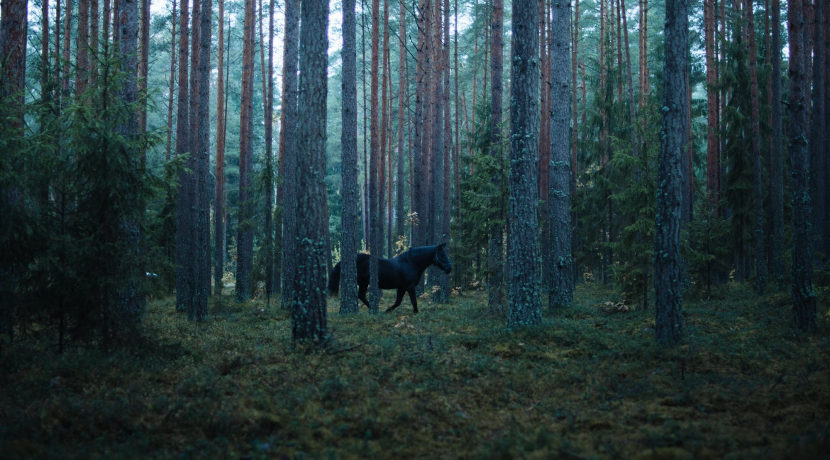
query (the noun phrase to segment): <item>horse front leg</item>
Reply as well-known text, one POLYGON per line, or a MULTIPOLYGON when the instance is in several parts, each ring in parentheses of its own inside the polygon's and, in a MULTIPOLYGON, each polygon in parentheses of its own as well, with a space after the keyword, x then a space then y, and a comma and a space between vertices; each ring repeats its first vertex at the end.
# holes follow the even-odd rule
POLYGON ((397 295, 395 303, 392 306, 385 310, 386 313, 389 313, 396 309, 402 302, 403 297, 405 292, 407 292, 403 289, 398 289, 397 291, 397 295))
POLYGON ((358 298, 367 306, 367 309, 369 307, 369 303, 366 297, 368 286, 369 285, 360 285, 359 288, 358 298))
POLYGON ((417 301, 417 297, 415 289, 415 287, 410 287, 407 291, 409 294, 410 298, 413 308, 415 314, 419 313, 418 312, 417 301))

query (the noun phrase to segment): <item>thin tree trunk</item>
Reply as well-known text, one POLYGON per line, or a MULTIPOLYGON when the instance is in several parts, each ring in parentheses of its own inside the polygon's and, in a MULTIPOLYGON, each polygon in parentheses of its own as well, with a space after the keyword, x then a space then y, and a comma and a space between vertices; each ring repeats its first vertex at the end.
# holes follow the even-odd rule
POLYGON ((371 92, 370 127, 370 164, 369 191, 371 231, 369 248, 370 252, 370 258, 369 311, 375 314, 378 310, 380 295, 380 290, 378 286, 378 259, 382 253, 381 217, 377 214, 383 209, 378 207, 379 189, 378 181, 379 177, 380 146, 379 135, 380 124, 378 111, 379 69, 380 8, 379 0, 372 0, 371 51, 371 79, 370 88, 371 92))
POLYGON ((389 76, 386 64, 389 51, 388 17, 389 9, 388 0, 383 0, 383 36, 382 40, 383 46, 380 65, 381 69, 381 85, 380 89, 381 95, 380 109, 381 113, 379 154, 378 171, 378 192, 377 196, 378 232, 378 257, 386 256, 384 248, 386 241, 385 233, 386 205, 386 169, 388 161, 387 148, 387 138, 389 134, 387 127, 389 114, 388 109, 388 98, 392 96, 387 92, 389 76))
POLYGON ((661 344, 673 344, 680 340, 683 328, 681 289, 680 233, 683 198, 682 165, 688 101, 686 97, 688 41, 688 9, 686 0, 666 0, 665 41, 665 83, 660 148, 658 178, 657 213, 655 224, 655 300, 656 304, 655 329, 657 342, 661 344))
POLYGON ((49 84, 49 5, 48 0, 41 0, 41 32, 41 83, 40 81, 41 99, 45 101, 51 96, 47 95, 49 84))
MULTIPOLYGON (((78 0, 78 20, 76 40, 76 63, 75 86, 75 93, 77 97, 81 97, 86 90, 89 72, 89 0, 78 0)), ((116 34, 120 33, 116 30, 116 34)))
POLYGON ((761 154, 760 115, 759 107, 758 92, 757 57, 752 0, 746 0, 747 25, 749 46, 750 90, 751 94, 752 134, 751 143, 754 161, 754 195, 755 231, 756 294, 764 296, 766 289, 766 277, 767 273, 764 240, 764 223, 761 154))
POLYGON ((571 14, 570 3, 563 0, 553 0, 551 30, 552 52, 559 57, 554 65, 553 58, 550 63, 551 88, 550 92, 549 109, 551 115, 549 147, 551 151, 550 188, 544 191, 548 194, 548 215, 550 219, 550 264, 543 269, 550 270, 549 303, 550 307, 570 307, 573 303, 574 278, 573 271, 571 213, 571 156, 569 150, 569 99, 571 95, 570 85, 572 81, 572 66, 566 57, 571 57, 568 52, 571 14))
MULTIPOLYGON (((538 175, 540 204, 540 241, 543 267, 548 267, 551 263, 551 226, 549 208, 547 204, 550 174, 551 150, 551 110, 550 99, 552 91, 551 86, 551 79, 552 71, 547 53, 548 43, 546 18, 550 15, 550 10, 547 6, 547 0, 539 0, 540 19, 539 26, 539 52, 541 69, 540 76, 540 113, 538 175)), ((551 279, 552 270, 542 269, 542 292, 549 293, 552 288, 551 279)), ((565 51, 569 50, 566 45, 565 51)))
POLYGON ((719 151, 718 130, 719 126, 717 87, 717 75, 715 49, 715 0, 704 0, 705 45, 707 92, 707 182, 708 204, 714 210, 718 210, 719 170, 719 151))
POLYGON ((273 217, 274 213, 273 204, 274 200, 273 141, 273 69, 274 39, 274 0, 271 0, 269 6, 269 29, 267 74, 265 80, 267 87, 264 96, 266 101, 264 118, 265 122, 266 181, 265 192, 265 245, 266 255, 265 259, 266 269, 265 287, 266 291, 266 306, 270 309, 270 300, 274 284, 274 266, 273 262, 274 246, 274 232, 273 217))
MULTIPOLYGON (((171 0, 172 9, 171 18, 172 29, 171 38, 170 67, 168 102, 167 132, 166 151, 165 161, 169 161, 171 156, 172 140, 173 114, 173 103, 175 86, 176 54, 176 0, 171 0)), ((220 85, 222 80, 221 65, 220 67, 219 78, 220 85)), ((219 55, 221 60, 222 52, 220 47, 219 55)), ((220 29, 220 38, 221 36, 221 27, 220 29)))
POLYGON ((811 204, 813 212, 815 239, 814 246, 821 259, 825 255, 825 243, 821 238, 824 233, 826 200, 825 193, 827 160, 825 156, 825 150, 824 117, 826 116, 824 108, 824 79, 828 77, 824 75, 824 61, 827 57, 824 47, 824 35, 830 31, 823 32, 823 9, 819 4, 825 2, 817 1, 814 6, 812 85, 812 105, 811 130, 809 143, 811 158, 811 204))
POLYGON ((773 235, 771 265, 772 275, 779 284, 783 284, 785 275, 784 260, 784 212, 782 140, 781 89, 781 49, 780 26, 780 0, 772 0, 771 22, 772 26, 772 83, 772 138, 770 155, 771 161, 770 179, 773 235))
MULTIPOLYGON (((491 116, 491 155, 498 159, 502 157, 500 125, 502 121, 503 25, 503 0, 495 0, 491 23, 492 43, 490 47, 492 53, 490 71, 492 75, 491 116)), ((488 266, 487 270, 488 288, 488 307, 492 314, 504 315, 505 303, 503 288, 504 283, 503 226, 496 222, 489 222, 488 266)), ((527 12, 521 15, 521 27, 530 27, 536 37, 536 26, 538 22, 538 5, 524 0, 521 6, 537 13, 527 12)), ((528 56, 513 54, 521 58, 533 56, 537 52, 536 41, 523 37, 523 46, 533 45, 533 50, 523 50, 528 56)), ((531 312, 529 316, 509 319, 509 325, 514 321, 533 321, 531 312)), ((495 174, 490 181, 500 187, 500 178, 495 174)), ((537 184, 533 173, 532 185, 536 190, 537 184)), ((513 190, 511 166, 511 204, 513 190)), ((517 218, 511 209, 510 218, 517 218)), ((538 242, 538 235, 531 239, 538 242)), ((514 68, 514 78, 518 77, 514 68)), ((514 14, 514 21, 519 17, 514 14)), ((523 128, 530 130, 529 125, 523 128)), ((511 145, 511 161, 513 153, 511 145)), ((513 120, 511 110, 511 125, 513 120)), ((524 88, 526 92, 531 88, 524 88)), ((535 216, 537 223, 539 216, 535 216)), ((529 176, 524 180, 530 180, 529 176)))
MULTIPOLYGON (((509 242, 509 279, 507 283, 509 304, 507 322, 509 328, 540 324, 542 319, 539 262, 539 229, 537 169, 536 159, 538 155, 539 78, 538 43, 538 29, 539 12, 537 0, 514 0, 513 5, 511 57, 510 160, 509 187, 510 191, 509 242)), ((495 78, 497 74, 494 64, 494 100, 500 84, 495 78)), ((500 37, 500 28, 494 35, 500 37)), ((495 38, 492 43, 500 45, 495 38)), ((500 49, 493 57, 501 54, 500 49)))
POLYGON ((285 6, 285 30, 286 36, 285 41, 283 75, 283 108, 285 120, 281 133, 284 137, 284 154, 281 160, 284 164, 283 186, 284 192, 282 243, 282 268, 281 272, 282 282, 281 305, 283 309, 288 309, 294 299, 293 289, 297 266, 295 249, 297 234, 297 185, 298 173, 297 164, 298 152, 297 148, 298 112, 298 80, 297 76, 299 47, 298 43, 300 6, 300 0, 287 0, 285 6))
POLYGON ((805 62, 809 59, 809 48, 805 47, 805 19, 801 2, 796 1, 788 3, 788 24, 790 57, 789 62, 789 73, 790 89, 788 134, 792 173, 792 222, 793 230, 791 291, 793 295, 795 327, 798 332, 817 332, 816 298, 812 287, 811 224, 809 157, 807 148, 806 117, 806 108, 808 104, 807 88, 809 83, 805 62))
POLYGON ((341 300, 340 313, 345 314, 359 312, 356 262, 358 247, 357 231, 358 227, 358 200, 357 117, 356 40, 355 0, 343 0, 343 48, 342 52, 343 66, 342 95, 343 93, 341 142, 342 154, 341 166, 342 182, 341 266, 341 300))
POLYGON ((199 104, 197 113, 198 119, 198 156, 197 195, 196 200, 198 207, 195 244, 196 248, 196 257, 192 260, 196 265, 196 276, 194 282, 196 289, 196 299, 188 313, 188 319, 202 321, 207 319, 208 309, 207 300, 210 293, 210 246, 209 211, 210 204, 209 173, 209 135, 210 131, 209 120, 210 76, 210 54, 211 34, 212 0, 201 0, 199 42, 198 89, 199 104))
POLYGON ((400 0, 399 27, 399 61, 398 70, 399 74, 398 95, 398 124, 397 128, 398 142, 398 148, 396 204, 396 239, 405 235, 404 224, 404 160, 405 156, 404 151, 404 94, 407 83, 405 70, 406 52, 406 46, 405 9, 404 0, 400 0))
MULTIPOLYGON (((149 45, 150 23, 150 4, 151 0, 140 0, 139 56, 138 79, 138 88, 139 94, 145 94, 147 91, 147 82, 149 66, 149 45)), ((97 71, 95 67, 97 60, 97 12, 91 15, 92 19, 91 37, 92 47, 92 69, 90 73, 90 82, 94 82, 95 75, 97 71)), ((146 99, 141 103, 138 116, 139 132, 146 132, 147 122, 147 105, 146 99)), ((91 0, 92 9, 97 9, 97 0, 91 0)))
POLYGON ((822 131, 823 135, 824 159, 823 183, 824 187, 824 222, 823 229, 824 233, 822 239, 824 243, 824 256, 825 268, 830 256, 830 180, 826 177, 830 171, 830 146, 827 141, 827 137, 830 132, 830 3, 825 1, 821 3, 822 7, 823 33, 823 54, 824 74, 823 83, 824 87, 823 102, 824 127, 822 131))
POLYGON ((188 212, 191 224, 188 228, 189 237, 187 269, 191 287, 191 298, 187 303, 188 319, 196 319, 196 312, 201 310, 200 304, 202 292, 202 288, 200 284, 201 266, 200 252, 201 246, 200 236, 201 222, 199 215, 201 159, 200 145, 201 137, 199 131, 201 120, 199 110, 201 101, 200 97, 201 31, 201 0, 193 0, 191 21, 189 109, 189 149, 190 157, 187 164, 192 173, 188 176, 190 191, 190 206, 176 212, 188 212))
POLYGON ((224 8, 225 0, 218 0, 219 6, 218 24, 217 81, 217 121, 214 202, 214 239, 215 243, 214 254, 214 292, 217 297, 222 295, 224 267, 225 215, 224 191, 225 183, 225 128, 226 120, 224 114, 225 106, 224 99, 225 95, 224 82, 226 76, 223 71, 224 59, 224 8))
MULTIPOLYGON (((450 92, 450 13, 449 0, 444 0, 443 13, 443 62, 444 98, 443 102, 444 116, 444 135, 443 181, 443 200, 441 224, 441 234, 437 244, 445 243, 449 245, 450 239, 451 199, 451 178, 450 174, 451 168, 450 160, 452 149, 452 138, 450 92)), ((451 291, 449 274, 441 272, 438 278, 440 288, 439 295, 439 301, 448 303, 451 291)))
MULTIPOLYGON (((178 175, 179 185, 177 196, 177 219, 176 242, 176 311, 187 311, 191 298, 192 288, 190 284, 191 279, 188 273, 190 260, 190 246, 192 241, 189 229, 196 223, 191 220, 191 214, 187 211, 193 206, 191 202, 192 190, 190 177, 193 170, 188 168, 191 172, 181 168, 178 175)), ((188 68, 188 19, 189 11, 188 0, 180 0, 179 47, 179 60, 178 68, 179 89, 177 107, 176 153, 178 157, 190 151, 188 96, 189 91, 188 68)), ((186 163, 190 166, 195 166, 195 162, 191 164, 192 156, 186 163)))
MULTIPOLYGON (((244 14, 243 55, 241 89, 239 165, 239 203, 238 216, 236 298, 237 302, 247 301, 251 294, 251 278, 253 251, 253 232, 250 221, 253 217, 252 201, 253 145, 252 133, 254 70, 254 39, 255 5, 254 0, 246 0, 244 14)), ((286 7, 287 14, 292 10, 286 7)), ((287 176, 293 172, 288 169, 287 176)), ((290 78, 286 72, 286 79, 290 78)))

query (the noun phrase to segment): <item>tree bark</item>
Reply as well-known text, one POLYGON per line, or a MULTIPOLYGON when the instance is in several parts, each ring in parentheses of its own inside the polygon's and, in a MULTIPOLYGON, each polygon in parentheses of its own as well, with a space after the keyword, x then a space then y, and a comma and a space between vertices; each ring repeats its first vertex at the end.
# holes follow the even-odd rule
MULTIPOLYGON (((550 103, 551 91, 551 77, 552 73, 551 64, 547 55, 548 42, 547 29, 547 18, 551 15, 546 0, 539 0, 540 21, 539 26, 539 56, 541 69, 540 78, 540 113, 538 175, 540 204, 540 240, 543 268, 551 265, 550 257, 552 253, 551 242, 551 227, 549 209, 547 204, 549 187, 551 155, 551 107, 550 103)), ((552 270, 542 269, 542 292, 549 292, 553 287, 550 279, 552 270)))
POLYGON ((252 191, 253 157, 253 135, 252 131, 253 99, 254 36, 255 6, 254 0, 246 0, 244 12, 243 53, 243 64, 241 87, 239 169, 239 202, 238 217, 236 297, 236 302, 243 302, 249 299, 251 294, 251 274, 253 262, 253 231, 252 227, 253 209, 252 191))
POLYGON ((273 86, 274 24, 274 16, 275 2, 271 0, 269 6, 268 60, 266 81, 267 85, 265 115, 266 184, 265 191, 265 224, 266 276, 265 280, 266 296, 266 305, 270 309, 270 300, 274 285, 274 227, 273 223, 274 211, 274 181, 273 158, 273 86))
MULTIPOLYGON (((138 90, 140 95, 147 93, 147 82, 149 66, 149 46, 150 24, 150 4, 151 0, 140 0, 139 4, 140 12, 139 45, 138 90)), ((91 16, 92 20, 91 34, 92 50, 92 69, 90 73, 90 82, 93 82, 97 71, 95 69, 97 62, 97 10, 97 0, 91 0, 91 4, 94 12, 91 16)), ((141 104, 138 116, 139 132, 146 132, 147 122, 147 104, 145 99, 141 104)))
POLYGON ((813 332, 817 331, 816 300, 812 285, 812 243, 809 157, 807 147, 806 123, 808 75, 806 71, 806 62, 809 58, 809 48, 805 48, 805 19, 801 2, 795 1, 788 4, 788 24, 790 57, 789 62, 789 72, 790 90, 788 134, 792 173, 792 228, 793 226, 791 291, 793 295, 795 327, 798 332, 813 332))
POLYGON ((293 340, 321 344, 327 339, 326 308, 326 251, 325 235, 328 219, 325 210, 326 189, 324 180, 326 167, 326 111, 328 55, 327 50, 328 2, 303 1, 302 6, 302 25, 300 39, 299 126, 299 151, 304 153, 297 156, 298 177, 297 216, 301 211, 304 219, 298 219, 296 255, 297 259, 297 275, 292 280, 296 297, 291 306, 293 340))
MULTIPOLYGON (((180 169, 178 174, 179 186, 177 194, 176 264, 176 311, 187 311, 193 290, 189 274, 190 250, 191 240, 190 229, 195 223, 189 210, 193 205, 191 201, 193 191, 191 178, 195 164, 195 159, 192 155, 186 162, 188 170, 180 169)), ((189 11, 188 0, 180 0, 179 47, 179 63, 178 68, 179 89, 177 107, 176 154, 180 156, 186 154, 190 150, 188 96, 189 91, 188 70, 188 19, 189 11)))
POLYGON ((188 319, 202 321, 207 318, 208 310, 207 299, 210 292, 210 226, 209 214, 210 200, 209 177, 209 135, 210 131, 209 118, 210 76, 210 54, 211 34, 212 0, 201 0, 200 17, 200 32, 198 76, 199 80, 198 89, 199 105, 197 114, 198 118, 198 147, 197 204, 196 247, 196 256, 192 261, 197 265, 194 283, 197 287, 195 301, 188 313, 188 319))
POLYGON ((704 0, 705 45, 707 93, 707 183, 708 205, 717 212, 718 207, 719 175, 719 150, 718 131, 719 127, 717 74, 715 50, 715 0, 704 0))
MULTIPOLYGON (((165 160, 169 161, 171 156, 172 140, 173 114, 173 103, 175 87, 176 40, 176 0, 171 0, 172 9, 171 18, 172 31, 171 36, 170 67, 168 102, 167 133, 166 150, 165 160)), ((219 80, 221 82, 222 75, 220 65, 219 80)), ((221 57, 221 49, 219 52, 221 57)))
POLYGON ((771 156, 770 185, 772 223, 773 231, 771 266, 772 274, 778 284, 783 284, 785 275, 784 260, 784 210, 782 140, 782 130, 781 73, 780 5, 780 0, 772 0, 771 13, 772 42, 771 46, 772 52, 772 82, 772 138, 770 156, 771 156))
POLYGON ((280 133, 284 138, 284 154, 280 156, 284 166, 283 184, 284 192, 282 242, 282 267, 281 272, 282 282, 281 304, 283 309, 289 308, 294 296, 293 292, 295 273, 297 267, 295 250, 297 233, 297 168, 298 92, 297 72, 299 47, 298 43, 300 4, 300 0, 287 0, 285 6, 285 41, 283 75, 283 110, 285 122, 280 133))
POLYGON ((224 259, 225 252, 224 248, 225 234, 225 205, 224 198, 225 176, 224 170, 225 166, 225 128, 226 120, 224 114, 225 106, 224 102, 225 92, 224 87, 225 75, 223 71, 224 61, 224 8, 225 0, 218 0, 219 6, 218 22, 217 79, 217 117, 214 204, 214 291, 216 296, 221 296, 223 291, 224 259))
POLYGON ((404 1, 400 0, 399 27, 399 61, 398 70, 399 74, 398 95, 398 106, 397 147, 398 151, 396 193, 396 236, 395 241, 405 234, 404 223, 404 201, 405 197, 404 184, 404 160, 405 156, 404 143, 404 124, 405 120, 404 113, 404 94, 407 83, 405 69, 405 62, 407 58, 405 16, 405 8, 404 1))
POLYGON ((825 153, 826 143, 824 131, 825 126, 824 93, 824 79, 828 77, 824 75, 824 61, 827 57, 824 47, 824 35, 829 31, 823 31, 823 8, 819 5, 826 2, 817 1, 814 6, 812 88, 812 106, 811 131, 809 144, 811 157, 811 203, 813 211, 815 239, 814 245, 819 257, 825 256, 825 250, 826 242, 820 238, 824 235, 826 200, 825 191, 827 168, 825 153))
POLYGON ((827 141, 827 137, 830 132, 830 3, 826 2, 822 2, 823 38, 823 62, 824 66, 823 79, 823 103, 824 127, 822 131, 824 137, 822 142, 824 163, 823 181, 824 191, 824 220, 822 241, 824 242, 824 256, 825 268, 830 256, 830 180, 826 177, 830 171, 830 145, 827 141))
POLYGON ((550 221, 550 238, 551 250, 550 265, 544 268, 551 272, 549 304, 551 308, 572 306, 574 285, 571 233, 571 158, 569 150, 569 123, 570 119, 569 102, 571 95, 571 63, 567 58, 572 56, 568 53, 570 26, 570 3, 564 0, 553 0, 552 8, 551 37, 553 52, 558 58, 555 65, 552 58, 550 64, 550 90, 549 113, 551 114, 549 147, 551 152, 550 187, 548 193, 548 214, 550 221))
POLYGON ((369 309, 371 313, 377 313, 381 294, 378 285, 378 259, 382 254, 381 218, 377 213, 383 209, 377 206, 380 191, 378 182, 379 176, 380 146, 379 133, 380 125, 378 109, 379 71, 379 61, 380 11, 379 0, 372 0, 371 47, 370 118, 370 145, 369 192, 371 229, 369 249, 370 253, 370 260, 369 309))
MULTIPOLYGON (((449 21, 450 15, 449 0, 444 0, 443 12, 444 16, 443 70, 444 90, 443 94, 444 122, 444 131, 443 148, 444 152, 443 165, 443 200, 441 224, 441 236, 438 243, 450 243, 451 194, 450 159, 452 148, 452 139, 450 93, 450 65, 449 56, 450 52, 449 21)), ((445 303, 449 301, 451 290, 449 274, 441 272, 438 278, 440 288, 438 301, 445 303)))
MULTIPOLYGON (((503 110, 502 104, 503 44, 503 0, 494 0, 493 15, 490 23, 491 33, 491 50, 490 69, 492 82, 491 105, 491 155, 496 158, 502 158, 502 142, 500 128, 503 110)), ((504 227, 498 222, 489 222, 489 242, 487 262, 488 306, 491 313, 502 315, 505 305, 503 286, 504 261, 503 240, 504 227)), ((525 33, 520 47, 533 45, 531 49, 524 49, 526 56, 512 54, 515 57, 531 59, 537 53, 536 44, 538 17, 538 4, 523 0, 520 7, 534 11, 520 15, 514 15, 514 22, 519 16, 523 22, 514 25, 514 32, 520 29, 525 33), (526 35, 530 32, 524 29, 529 27, 533 32, 535 38, 528 43, 526 35)), ((533 313, 520 310, 515 318, 509 316, 508 323, 527 321, 534 322, 533 313)), ((518 217, 513 212, 513 171, 511 166, 511 204, 510 219, 518 217)), ((494 175, 490 181, 499 187, 499 177, 494 175)), ((538 187, 534 173, 532 183, 533 188, 538 187)), ((517 78, 519 70, 513 68, 513 78, 517 78)), ((511 128, 514 121, 511 102, 511 128)), ((536 158, 532 156, 533 166, 536 167, 536 158)), ((513 158, 513 148, 511 143, 511 161, 513 158)), ((525 126, 524 129, 531 130, 531 126, 525 126)), ((514 3, 514 9, 518 10, 517 3, 514 3)), ((538 241, 538 234, 532 240, 538 241)), ((526 92, 531 88, 524 88, 526 92)), ((516 192, 523 193, 523 189, 516 192)), ((535 216, 537 223, 539 216, 535 216)), ((517 43, 514 37, 514 45, 517 43)), ((524 180, 530 180, 529 176, 524 180)), ((513 307, 511 301, 511 313, 513 307)), ((532 266, 536 264, 535 259, 532 266)))
POLYGON ((358 201, 357 118, 356 42, 355 0, 343 0, 343 48, 342 52, 343 66, 342 95, 343 93, 341 142, 342 154, 341 167, 342 185, 341 262, 341 299, 340 314, 355 313, 359 312, 356 263, 358 247, 358 201))
POLYGON ((540 295, 538 190, 537 177, 539 96, 538 25, 539 10, 537 0, 514 0, 513 6, 511 67, 510 142, 509 213, 509 270, 508 293, 509 305, 507 323, 509 328, 540 324, 542 316, 540 295))
MULTIPOLYGON (((78 0, 78 19, 76 39, 76 62, 75 85, 75 95, 79 98, 85 93, 88 81, 89 73, 89 0, 78 0)), ((116 39, 120 37, 116 29, 116 39)), ((115 16, 118 17, 118 12, 115 16)))
POLYGON ((660 146, 658 178, 657 211, 655 222, 655 300, 656 304, 655 329, 657 342, 661 344, 673 344, 680 340, 683 328, 681 288, 680 236, 683 181, 681 165, 683 161, 684 139, 688 115, 686 89, 687 82, 688 29, 687 0, 666 0, 665 41, 665 83, 660 146))
POLYGON ((747 23, 749 55, 752 130, 751 145, 753 153, 754 183, 755 244, 756 281, 755 286, 757 295, 764 295, 766 290, 766 260, 764 240, 764 223, 761 154, 760 117, 758 91, 757 58, 752 0, 746 0, 745 6, 747 18, 747 23))

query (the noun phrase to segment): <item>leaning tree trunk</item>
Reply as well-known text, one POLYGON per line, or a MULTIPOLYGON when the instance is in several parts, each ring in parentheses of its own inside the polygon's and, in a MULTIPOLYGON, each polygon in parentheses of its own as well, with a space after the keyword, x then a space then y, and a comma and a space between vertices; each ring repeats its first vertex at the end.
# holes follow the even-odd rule
POLYGON ((285 309, 289 308, 294 296, 293 292, 296 267, 296 256, 295 252, 297 220, 296 214, 297 206, 297 166, 298 92, 297 73, 299 47, 298 42, 300 6, 299 0, 287 0, 285 7, 285 38, 283 82, 283 112, 284 122, 281 133, 284 139, 284 155, 280 160, 283 164, 284 173, 282 179, 284 191, 283 198, 282 261, 281 276, 282 280, 281 307, 285 309))
POLYGON ((326 254, 329 250, 325 238, 328 217, 325 212, 326 128, 327 69, 328 59, 327 48, 328 2, 302 1, 302 25, 300 39, 300 63, 299 128, 298 133, 299 141, 298 170, 306 173, 298 174, 297 214, 302 213, 303 219, 298 219, 296 255, 298 261, 296 276, 293 280, 295 297, 291 311, 293 340, 321 344, 327 339, 326 308, 326 254))
POLYGON ((514 0, 512 33, 510 126, 509 219, 509 259, 508 300, 509 304, 507 324, 512 327, 540 324, 542 319, 539 261, 539 230, 537 168, 538 147, 539 103, 538 19, 539 13, 537 0, 514 0))
MULTIPOLYGON (((491 107, 491 155, 500 159, 503 155, 501 147, 502 142, 500 129, 503 109, 502 105, 503 41, 503 0, 494 0, 491 24, 491 52, 490 69, 492 82, 491 107)), ((504 261, 503 240, 504 227, 495 221, 488 224, 489 240, 487 264, 488 294, 488 306, 491 313, 502 315, 505 304, 503 286, 504 261)), ((529 27, 535 31, 538 14, 538 10, 532 23, 526 23, 521 27, 529 27)), ((537 10, 539 6, 527 0, 523 8, 537 10)), ((496 175, 490 178, 492 183, 499 187, 500 178, 496 175)), ((536 53, 535 46, 532 51, 526 49, 526 53, 536 53)), ((532 185, 536 187, 535 178, 532 185)), ((535 167, 535 157, 533 161, 535 167)))
POLYGON ((813 332, 817 330, 816 301, 811 279, 812 275, 811 245, 812 239, 811 218, 809 157, 807 148, 806 115, 808 102, 807 91, 808 82, 806 68, 806 64, 809 54, 805 48, 805 22, 801 2, 790 2, 788 6, 788 24, 790 56, 789 71, 790 89, 788 134, 791 160, 792 196, 792 225, 793 229, 791 291, 793 295, 795 327, 800 332, 813 332))
POLYGON ((571 158, 569 148, 569 128, 570 116, 569 107, 571 76, 570 54, 568 50, 570 39, 570 3, 563 0, 553 0, 552 8, 551 37, 554 52, 558 57, 554 64, 554 58, 550 59, 550 141, 551 163, 548 196, 548 216, 550 220, 550 266, 542 269, 550 270, 549 303, 551 307, 570 307, 573 303, 574 280, 572 263, 570 191, 571 158))
POLYGON ((658 175, 657 212, 655 223, 655 299, 656 305, 655 328, 657 343, 670 344, 680 341, 683 328, 681 289, 680 235, 683 186, 682 168, 685 133, 688 115, 686 90, 687 80, 688 27, 687 0, 666 0, 665 35, 666 39, 664 75, 665 79, 658 175))
POLYGON ((342 95, 343 93, 341 144, 342 151, 341 170, 342 177, 341 270, 341 313, 357 313, 359 309, 356 264, 357 257, 358 213, 357 180, 358 173, 357 152, 356 37, 355 0, 343 0, 343 48, 342 52, 343 66, 342 95))

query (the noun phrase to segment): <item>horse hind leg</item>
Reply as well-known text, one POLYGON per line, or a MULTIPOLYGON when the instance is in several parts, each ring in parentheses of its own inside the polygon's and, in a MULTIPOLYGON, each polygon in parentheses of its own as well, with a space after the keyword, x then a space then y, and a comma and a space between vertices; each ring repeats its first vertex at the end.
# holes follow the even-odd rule
POLYGON ((395 303, 392 306, 385 310, 386 313, 389 313, 396 309, 402 302, 404 294, 406 291, 403 289, 398 289, 397 291, 397 295, 395 303))
POLYGON ((368 288, 368 285, 360 285, 359 288, 358 298, 367 306, 367 309, 369 307, 369 303, 366 297, 367 292, 368 288))
POLYGON ((409 294, 412 305, 413 306, 414 314, 418 313, 417 301, 417 297, 416 292, 414 287, 407 290, 409 294))

